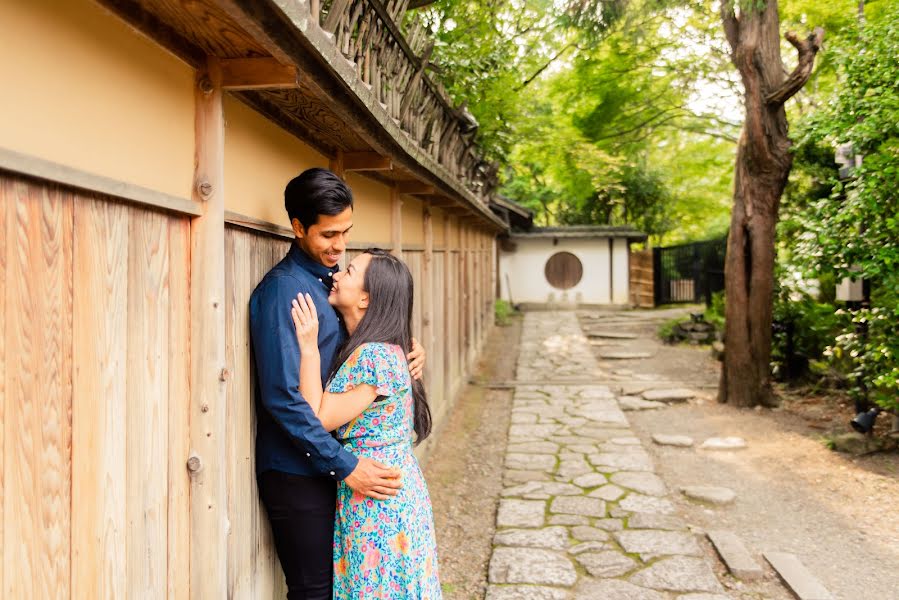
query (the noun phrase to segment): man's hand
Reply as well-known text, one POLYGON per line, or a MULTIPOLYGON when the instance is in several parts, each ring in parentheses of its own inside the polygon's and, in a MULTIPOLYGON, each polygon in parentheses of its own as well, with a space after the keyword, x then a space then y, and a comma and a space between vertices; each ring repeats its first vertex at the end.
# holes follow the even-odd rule
POLYGON ((343 481, 355 492, 380 500, 384 500, 391 496, 395 496, 402 485, 400 480, 401 476, 399 469, 389 467, 365 457, 360 457, 357 466, 343 481))
POLYGON ((413 336, 412 341, 412 348, 407 357, 410 373, 413 379, 420 380, 422 376, 426 357, 426 354, 424 349, 413 336))

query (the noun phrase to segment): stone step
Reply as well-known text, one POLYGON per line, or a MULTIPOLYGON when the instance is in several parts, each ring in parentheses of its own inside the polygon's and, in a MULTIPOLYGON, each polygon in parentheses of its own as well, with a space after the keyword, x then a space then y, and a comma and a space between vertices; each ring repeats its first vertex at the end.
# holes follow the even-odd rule
POLYGON ((707 536, 723 562, 733 576, 744 581, 751 581, 760 579, 764 577, 764 570, 753 558, 739 537, 732 532, 719 530, 707 532, 707 536))
POLYGON ((800 600, 834 600, 834 598, 824 586, 801 562, 795 554, 776 552, 766 552, 762 554, 766 561, 773 567, 785 584, 796 596, 800 600))
POLYGON ((600 350, 599 353, 600 358, 610 360, 621 360, 638 359, 651 358, 655 355, 650 352, 637 351, 615 350, 600 350))
POLYGON ((694 391, 686 388, 660 388, 658 389, 650 389, 643 392, 642 395, 645 400, 664 402, 683 402, 693 398, 696 395, 694 391))
POLYGON ((612 339, 636 339, 640 336, 636 333, 632 332, 598 331, 593 331, 587 330, 585 334, 589 337, 612 339))

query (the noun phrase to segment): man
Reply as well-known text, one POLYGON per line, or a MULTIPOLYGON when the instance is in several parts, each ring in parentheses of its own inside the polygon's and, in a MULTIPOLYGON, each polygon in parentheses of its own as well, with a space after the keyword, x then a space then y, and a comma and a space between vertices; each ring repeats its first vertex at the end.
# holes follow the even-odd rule
MULTIPOLYGON (((319 315, 319 343, 323 384, 346 333, 338 315, 327 300, 352 225, 353 197, 345 183, 331 171, 318 168, 305 171, 289 182, 285 190, 285 205, 296 238, 285 258, 268 272, 250 297, 250 319, 253 348, 257 370, 257 428, 256 449, 257 477, 261 497, 269 517, 277 552, 286 577, 289 600, 331 599, 332 593, 332 544, 337 482, 343 480, 355 491, 380 500, 396 494, 400 485, 399 472, 367 458, 354 456, 326 431, 299 392, 299 349, 290 312, 291 302, 300 291, 311 295, 319 315)), ((418 378, 425 357, 416 343, 409 356, 412 375, 418 378)))

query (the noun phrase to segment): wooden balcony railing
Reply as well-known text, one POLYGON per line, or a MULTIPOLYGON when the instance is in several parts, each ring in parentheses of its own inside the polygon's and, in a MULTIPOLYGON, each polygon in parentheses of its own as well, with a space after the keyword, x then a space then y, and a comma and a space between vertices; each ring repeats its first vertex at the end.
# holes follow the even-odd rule
POLYGON ((433 46, 433 42, 418 19, 414 19, 405 34, 399 29, 409 0, 324 0, 309 0, 310 13, 317 16, 320 27, 331 36, 336 47, 355 67, 358 76, 372 92, 374 97, 402 129, 417 145, 462 182, 483 204, 496 186, 497 167, 483 159, 474 141, 476 125, 464 109, 454 108, 442 84, 431 79, 426 71, 433 46))

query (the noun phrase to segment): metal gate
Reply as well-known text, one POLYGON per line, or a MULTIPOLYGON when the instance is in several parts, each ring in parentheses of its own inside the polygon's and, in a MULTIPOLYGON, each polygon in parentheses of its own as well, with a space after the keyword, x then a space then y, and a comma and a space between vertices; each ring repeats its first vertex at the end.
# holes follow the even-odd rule
POLYGON ((710 303, 712 293, 724 289, 724 261, 726 250, 726 237, 718 239, 691 243, 653 249, 653 269, 655 305, 678 303, 710 303))

